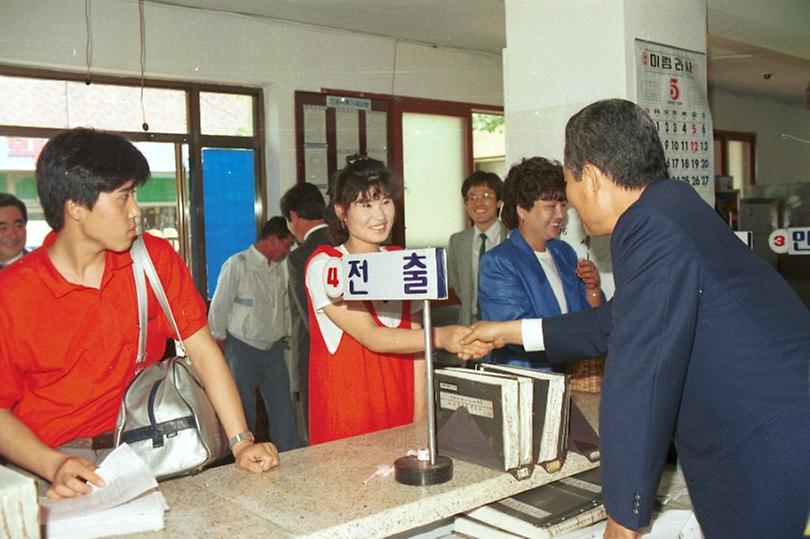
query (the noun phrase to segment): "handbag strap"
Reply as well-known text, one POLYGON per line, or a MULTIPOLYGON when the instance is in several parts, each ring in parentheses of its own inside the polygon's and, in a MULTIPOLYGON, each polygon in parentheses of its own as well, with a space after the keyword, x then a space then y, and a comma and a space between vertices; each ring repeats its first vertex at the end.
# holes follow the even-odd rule
POLYGON ((141 371, 145 362, 145 355, 147 316, 146 284, 145 277, 149 282, 167 319, 171 322, 177 340, 179 344, 178 355, 185 355, 185 347, 160 279, 149 254, 141 237, 139 235, 134 241, 130 251, 133 262, 133 268, 138 306, 139 335, 138 346, 138 352, 136 358, 136 373, 141 371))

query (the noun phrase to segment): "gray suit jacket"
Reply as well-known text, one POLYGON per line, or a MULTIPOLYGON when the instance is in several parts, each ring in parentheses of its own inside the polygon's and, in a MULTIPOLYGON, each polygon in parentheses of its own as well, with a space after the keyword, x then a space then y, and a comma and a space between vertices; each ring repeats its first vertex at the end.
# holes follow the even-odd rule
MULTIPOLYGON (((472 256, 473 236, 475 227, 471 226, 464 230, 454 234, 450 238, 448 248, 448 278, 449 286, 454 289, 461 303, 459 311, 458 324, 469 325, 472 321, 477 299, 477 293, 472 273, 472 256)), ((497 222, 495 226, 500 226, 501 241, 505 240, 509 231, 502 223, 497 222)))

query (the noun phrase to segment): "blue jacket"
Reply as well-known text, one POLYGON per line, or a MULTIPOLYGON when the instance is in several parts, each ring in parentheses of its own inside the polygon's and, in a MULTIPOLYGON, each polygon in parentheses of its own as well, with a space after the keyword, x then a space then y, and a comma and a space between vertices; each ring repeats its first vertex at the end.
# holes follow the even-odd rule
MULTIPOLYGON (((532 249, 516 228, 507 240, 485 254, 480 263, 479 272, 479 304, 482 320, 514 320, 526 318, 544 318, 561 314, 560 307, 543 269, 532 249)), ((575 252, 569 244, 560 240, 550 240, 546 244, 560 276, 569 313, 591 307, 586 300, 584 283, 576 276, 577 258, 575 252)), ((543 352, 528 353, 521 347, 515 346, 493 351, 493 359, 496 363, 529 361, 525 366, 540 367, 549 366, 543 352)))
POLYGON ((618 220, 610 244, 617 290, 612 301, 602 307, 542 321, 546 353, 556 360, 608 353, 600 407, 600 441, 604 502, 609 514, 626 527, 637 528, 648 524, 670 440, 674 440, 699 522, 706 538, 801 537, 810 507, 810 314, 791 288, 766 262, 740 242, 690 186, 673 180, 653 182, 618 220))

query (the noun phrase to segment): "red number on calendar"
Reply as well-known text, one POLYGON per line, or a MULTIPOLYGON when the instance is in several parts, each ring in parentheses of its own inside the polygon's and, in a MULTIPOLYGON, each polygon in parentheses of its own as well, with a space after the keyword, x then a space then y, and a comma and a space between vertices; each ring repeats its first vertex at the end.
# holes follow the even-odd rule
POLYGON ((680 95, 680 91, 678 87, 678 78, 670 78, 670 95, 672 100, 678 100, 680 95))

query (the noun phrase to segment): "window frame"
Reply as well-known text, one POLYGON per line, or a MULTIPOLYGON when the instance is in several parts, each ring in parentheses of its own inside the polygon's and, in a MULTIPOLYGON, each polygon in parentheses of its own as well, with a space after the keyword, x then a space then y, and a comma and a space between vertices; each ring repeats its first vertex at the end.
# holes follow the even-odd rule
MULTIPOLYGON (((205 258, 204 215, 202 185, 202 148, 242 148, 254 151, 255 181, 254 200, 256 232, 258 234, 267 217, 267 184, 265 150, 266 139, 263 89, 259 88, 230 85, 146 78, 143 82, 144 87, 178 90, 186 93, 186 133, 165 133, 146 131, 115 131, 133 142, 158 142, 175 144, 175 154, 177 181, 177 208, 180 251, 191 271, 198 289, 202 294, 206 293, 207 272, 205 258), (251 97, 253 104, 253 136, 206 135, 201 132, 200 115, 200 92, 237 94, 251 97), (184 143, 188 145, 189 174, 187 178, 181 163, 181 147, 184 143)), ((76 82, 85 82, 87 73, 25 67, 5 64, 0 64, 0 75, 4 76, 76 82)), ((0 124, 0 136, 49 139, 65 129, 0 124)), ((141 78, 93 73, 91 77, 92 83, 121 86, 141 87, 141 78)))

